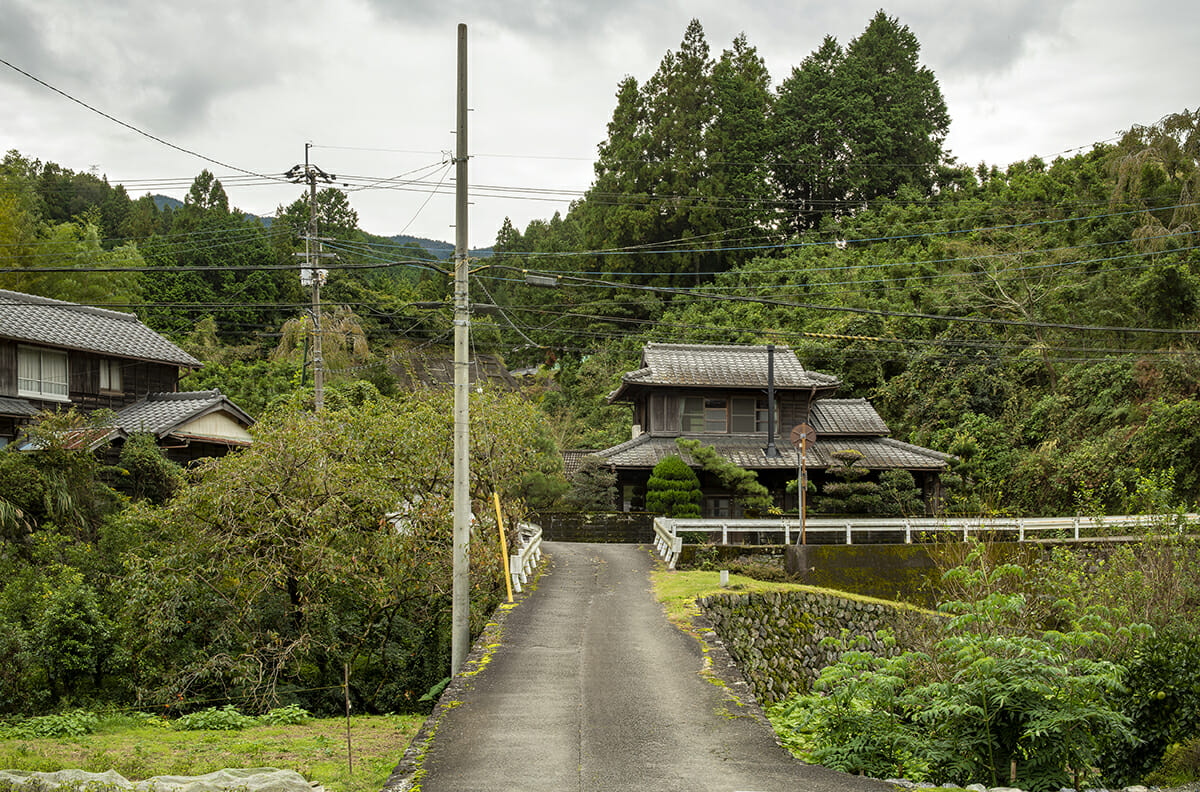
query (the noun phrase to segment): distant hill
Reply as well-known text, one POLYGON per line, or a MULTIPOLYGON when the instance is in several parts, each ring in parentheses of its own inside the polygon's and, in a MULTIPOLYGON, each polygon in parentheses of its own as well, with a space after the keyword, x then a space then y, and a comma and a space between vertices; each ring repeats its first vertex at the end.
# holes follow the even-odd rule
POLYGON ((154 194, 151 197, 156 207, 160 211, 169 208, 173 211, 180 209, 184 206, 183 201, 161 194, 154 194))
MULTIPOLYGON (((176 211, 184 206, 184 202, 172 197, 160 194, 153 194, 151 197, 160 212, 169 207, 172 211, 176 211)), ((255 219, 262 223, 264 227, 270 228, 274 218, 270 216, 259 216, 248 212, 244 212, 243 216, 248 219, 255 219)))
MULTIPOLYGON (((455 247, 453 243, 405 235, 395 235, 387 238, 398 244, 413 243, 419 245, 436 258, 440 260, 448 260, 453 256, 455 247)), ((494 253, 493 247, 468 250, 468 256, 474 258, 490 258, 494 253)))
MULTIPOLYGON (((454 254, 454 243, 405 235, 394 235, 385 238, 396 244, 414 243, 418 245, 434 257, 440 260, 449 260, 454 254)), ((166 195, 155 194, 151 196, 157 208, 161 211, 168 207, 174 211, 179 209, 185 204, 181 201, 166 195)), ((490 258, 494 253, 493 247, 489 247, 469 250, 468 255, 473 258, 490 258)), ((252 219, 257 219, 269 228, 274 218, 268 216, 259 216, 246 212, 245 217, 252 219)))

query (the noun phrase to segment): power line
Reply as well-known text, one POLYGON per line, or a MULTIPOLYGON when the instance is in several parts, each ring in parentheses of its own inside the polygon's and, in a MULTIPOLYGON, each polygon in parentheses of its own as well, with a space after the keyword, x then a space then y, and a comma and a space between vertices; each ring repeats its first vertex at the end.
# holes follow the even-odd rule
POLYGON ((246 174, 266 179, 273 179, 281 182, 286 180, 250 171, 215 159, 195 151, 177 145, 115 117, 54 86, 0 57, 0 63, 82 107, 138 134, 172 149, 216 165, 246 174))

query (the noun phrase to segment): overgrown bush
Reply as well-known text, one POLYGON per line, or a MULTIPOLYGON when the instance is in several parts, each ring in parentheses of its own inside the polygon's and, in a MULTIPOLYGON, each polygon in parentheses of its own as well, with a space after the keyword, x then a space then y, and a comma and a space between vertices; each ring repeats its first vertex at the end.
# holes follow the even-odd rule
POLYGON ((961 589, 977 593, 973 599, 945 602, 940 609, 948 616, 944 636, 928 653, 910 650, 884 659, 849 644, 840 662, 823 669, 814 693, 796 696, 773 709, 773 720, 788 742, 810 760, 848 772, 863 772, 879 777, 904 776, 918 781, 997 786, 1008 782, 1012 762, 1016 763, 1016 785, 1036 792, 1086 784, 1108 749, 1131 740, 1130 719, 1116 704, 1123 668, 1103 658, 1110 644, 1109 629, 1093 614, 1084 614, 1065 629, 1029 634, 1025 595, 1006 591, 1005 579, 1022 577, 1024 570, 1016 565, 989 565, 983 547, 976 546, 964 563, 947 574, 961 589))
POLYGON ((256 724, 256 720, 252 717, 241 714, 231 705, 226 705, 220 708, 208 708, 181 716, 174 724, 176 728, 187 731, 204 730, 239 730, 247 728, 256 724))

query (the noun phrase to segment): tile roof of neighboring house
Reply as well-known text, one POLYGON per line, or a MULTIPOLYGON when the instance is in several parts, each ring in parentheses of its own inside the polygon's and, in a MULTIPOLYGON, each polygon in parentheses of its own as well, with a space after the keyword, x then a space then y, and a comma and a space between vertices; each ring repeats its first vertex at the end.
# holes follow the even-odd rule
POLYGON ((0 337, 36 344, 195 368, 201 365, 199 361, 139 321, 135 315, 0 289, 0 337))
MULTIPOLYGON (((948 455, 886 437, 820 437, 807 450, 806 463, 809 468, 822 469, 837 463, 832 454, 840 450, 851 449, 863 454, 862 466, 873 469, 941 470, 947 466, 948 455)), ((769 458, 763 453, 764 440, 730 437, 703 438, 702 442, 713 447, 724 458, 745 469, 795 469, 799 463, 799 452, 786 440, 777 443, 779 457, 769 458)), ((674 438, 643 436, 595 453, 616 467, 635 468, 651 468, 668 455, 677 455, 690 462, 690 457, 679 449, 674 438)))
POLYGON ((213 412, 223 411, 229 413, 237 420, 247 426, 254 424, 254 420, 218 390, 209 391, 149 394, 145 398, 120 410, 117 414, 117 425, 127 433, 150 432, 161 438, 176 429, 213 412))
MULTIPOLYGON (((435 388, 452 386, 454 382, 454 365, 452 352, 440 353, 436 351, 426 352, 415 351, 395 353, 390 361, 389 370, 408 387, 422 386, 435 388)), ((468 362, 469 380, 471 384, 477 383, 482 375, 485 381, 507 390, 517 390, 520 384, 504 365, 502 359, 494 355, 474 354, 468 362)))
MULTIPOLYGON (((643 348, 641 368, 623 375, 621 385, 608 399, 615 402, 631 388, 638 386, 676 386, 762 388, 767 387, 768 352, 765 346, 660 344, 651 342, 643 348)), ((832 391, 841 384, 837 377, 823 373, 806 371, 792 350, 785 346, 775 346, 773 371, 775 387, 783 389, 818 389, 832 391)))
POLYGON ((37 415, 39 411, 30 403, 22 399, 7 397, 0 397, 0 415, 9 416, 33 416, 37 415))
POLYGON ((581 449, 583 450, 566 450, 562 451, 562 455, 564 466, 564 476, 569 479, 580 467, 583 461, 586 457, 597 453, 596 450, 581 449))
POLYGON ((868 400, 861 399, 821 399, 812 403, 809 421, 818 434, 818 438, 822 435, 860 435, 883 436, 890 434, 890 430, 868 400))

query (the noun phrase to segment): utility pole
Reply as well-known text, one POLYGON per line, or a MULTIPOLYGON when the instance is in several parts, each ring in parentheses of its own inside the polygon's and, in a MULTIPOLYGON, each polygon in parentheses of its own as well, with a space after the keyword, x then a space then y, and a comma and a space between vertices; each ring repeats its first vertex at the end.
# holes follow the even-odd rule
POLYGON ((295 166, 285 174, 294 183, 305 181, 309 186, 309 219, 305 242, 305 267, 301 269, 301 284, 312 286, 313 345, 314 408, 318 413, 323 407, 323 379, 322 328, 320 304, 320 288, 327 275, 327 271, 316 266, 320 258, 335 258, 335 254, 324 254, 321 249, 321 241, 318 235, 317 210, 317 179, 330 183, 337 177, 309 164, 309 151, 312 143, 305 143, 305 161, 303 166, 295 166))
POLYGON ((458 68, 457 87, 456 176, 454 316, 454 425, 452 608, 451 674, 455 676, 465 661, 470 647, 470 600, 469 553, 471 506, 469 488, 469 331, 468 252, 467 56, 467 25, 459 23, 457 30, 457 52, 458 68))

